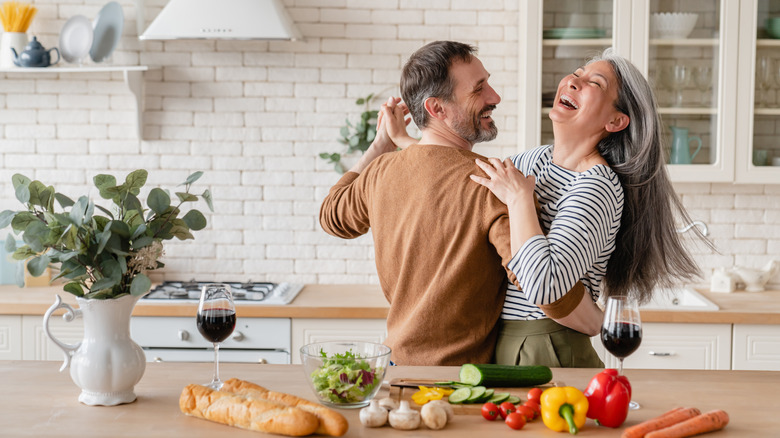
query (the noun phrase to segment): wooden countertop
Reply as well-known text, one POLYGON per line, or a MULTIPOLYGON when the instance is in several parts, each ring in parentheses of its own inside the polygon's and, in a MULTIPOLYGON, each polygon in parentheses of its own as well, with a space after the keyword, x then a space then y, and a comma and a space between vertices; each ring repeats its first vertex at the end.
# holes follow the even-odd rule
MULTIPOLYGON (((305 287, 291 304, 283 306, 242 305, 238 307, 238 317, 327 318, 349 319, 356 318, 385 319, 388 313, 388 304, 378 285, 320 285, 312 284, 305 287)), ((718 305, 719 311, 674 311, 642 310, 641 315, 643 322, 754 324, 780 324, 780 291, 723 293, 711 293, 705 290, 696 289, 703 295, 718 305)), ((59 286, 20 289, 15 286, 0 286, 0 315, 42 315, 54 301, 54 295, 59 294, 65 302, 75 304, 75 299, 71 294, 63 292, 59 286)), ((182 316, 195 317, 196 303, 160 303, 141 300, 137 305, 133 314, 137 316, 182 316)))
MULTIPOLYGON (((182 415, 178 407, 178 398, 182 388, 190 383, 210 381, 213 364, 208 363, 149 363, 144 376, 135 389, 138 399, 135 403, 111 407, 90 407, 77 402, 79 391, 66 372, 58 373, 60 362, 26 361, 0 361, 0 371, 3 377, 3 395, 0 399, 0 432, 3 436, 144 437, 259 437, 263 435, 182 415)), ((641 409, 630 412, 624 427, 612 429, 597 426, 589 419, 578 437, 618 437, 624 428, 653 417, 676 406, 694 406, 703 411, 722 408, 731 416, 727 428, 705 435, 712 438, 731 437, 776 437, 780 426, 775 393, 767 388, 780 388, 780 373, 759 371, 626 370, 633 387, 634 399, 642 405, 641 409)), ((414 432, 397 431, 387 426, 376 429, 365 428, 358 422, 358 410, 338 410, 348 419, 350 427, 345 437, 471 437, 479 435, 564 437, 569 435, 548 430, 538 418, 518 433, 499 421, 487 422, 478 415, 459 415, 442 430, 434 431, 422 427, 414 432)), ((237 377, 252 381, 272 389, 315 400, 299 365, 226 364, 221 365, 222 378, 237 377)), ((449 380, 457 376, 458 367, 390 367, 386 379, 398 377, 449 380)), ((555 380, 583 389, 596 371, 591 369, 552 369, 555 380)), ((378 397, 387 395, 388 389, 382 389, 378 397)))

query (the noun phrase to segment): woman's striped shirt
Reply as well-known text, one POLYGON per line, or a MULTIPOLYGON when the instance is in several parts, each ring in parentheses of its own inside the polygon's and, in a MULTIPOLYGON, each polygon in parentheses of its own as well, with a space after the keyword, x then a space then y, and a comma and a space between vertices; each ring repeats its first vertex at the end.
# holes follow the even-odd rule
POLYGON ((561 298, 578 280, 582 281, 594 300, 598 299, 601 292, 601 282, 606 270, 608 260, 615 247, 615 238, 619 229, 623 203, 623 191, 617 176, 607 165, 597 165, 582 173, 569 171, 552 163, 552 145, 544 145, 512 157, 513 164, 525 175, 534 175, 536 179, 535 191, 541 206, 540 218, 545 236, 535 236, 526 241, 511 261, 509 267, 516 275, 522 288, 521 292, 510 281, 501 317, 502 319, 527 320, 547 318, 537 305, 549 304, 561 298))

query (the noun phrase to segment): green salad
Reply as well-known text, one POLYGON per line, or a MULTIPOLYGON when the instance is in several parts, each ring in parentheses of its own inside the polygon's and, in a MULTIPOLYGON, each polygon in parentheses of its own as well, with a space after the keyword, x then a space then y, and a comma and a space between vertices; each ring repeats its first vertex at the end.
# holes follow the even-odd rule
POLYGON ((324 351, 320 350, 323 361, 322 365, 310 375, 315 389, 323 400, 327 400, 333 403, 352 403, 364 401, 381 383, 377 378, 377 374, 382 375, 383 371, 382 366, 372 369, 369 363, 350 351, 343 354, 338 354, 328 357, 324 351))

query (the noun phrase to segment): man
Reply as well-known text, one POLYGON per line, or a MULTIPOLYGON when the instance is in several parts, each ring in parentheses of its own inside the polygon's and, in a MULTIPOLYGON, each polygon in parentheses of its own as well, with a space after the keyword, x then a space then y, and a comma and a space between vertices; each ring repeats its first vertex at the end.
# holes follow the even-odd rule
MULTIPOLYGON (((484 174, 475 164, 475 159, 483 157, 472 152, 474 143, 492 140, 498 133, 490 114, 502 99, 488 83, 489 74, 477 58, 473 47, 458 42, 438 41, 424 46, 412 55, 402 70, 401 95, 423 136, 418 143, 398 152, 380 121, 376 139, 357 164, 335 184, 321 206, 320 221, 325 231, 337 237, 356 238, 372 229, 375 246, 377 269, 382 289, 390 304, 387 345, 393 349, 392 360, 400 365, 459 365, 467 362, 486 363, 491 361, 497 333, 496 324, 501 312, 507 280, 516 281, 515 275, 505 268, 511 257, 507 208, 484 187, 471 181, 469 174, 484 174)), ((387 106, 394 107, 397 101, 391 100, 387 106)))

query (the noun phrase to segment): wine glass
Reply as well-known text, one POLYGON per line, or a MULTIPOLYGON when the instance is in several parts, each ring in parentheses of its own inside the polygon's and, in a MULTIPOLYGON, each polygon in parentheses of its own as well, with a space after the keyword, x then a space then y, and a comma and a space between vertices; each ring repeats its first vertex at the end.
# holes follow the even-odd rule
MULTIPOLYGON (((619 360, 618 374, 623 375, 623 360, 637 349, 641 343, 642 333, 642 328, 637 300, 627 296, 608 297, 601 332, 601 340, 605 348, 619 360)), ((632 401, 629 409, 639 409, 639 404, 632 401)))
POLYGON ((220 389, 223 384, 219 377, 219 344, 227 338, 234 330, 236 323, 236 316, 233 298, 230 286, 226 284, 210 283, 202 287, 197 314, 197 325, 198 329, 205 339, 213 343, 214 347, 214 373, 212 381, 207 386, 216 390, 220 389))
POLYGON ((712 86, 712 67, 708 65, 702 65, 695 68, 693 77, 695 85, 700 92, 700 102, 702 106, 706 106, 710 90, 712 86))
POLYGON ((673 106, 678 107, 682 107, 683 97, 683 91, 690 80, 691 72, 691 68, 682 64, 674 64, 666 67, 665 77, 667 85, 670 89, 674 91, 673 106))
POLYGON ((772 88, 774 81, 772 77, 773 73, 772 68, 772 59, 766 56, 762 56, 757 59, 756 74, 756 82, 757 86, 756 95, 756 107, 766 107, 768 103, 768 95, 772 88))

